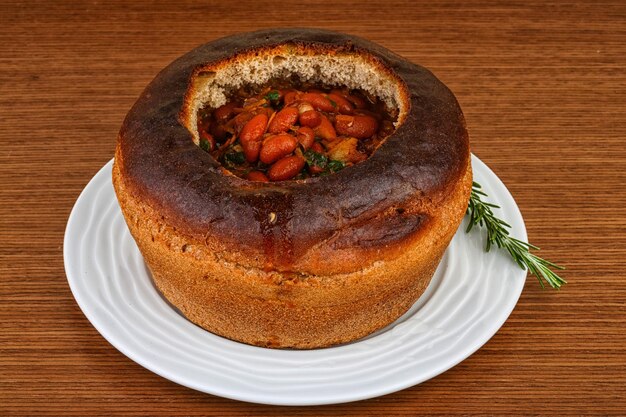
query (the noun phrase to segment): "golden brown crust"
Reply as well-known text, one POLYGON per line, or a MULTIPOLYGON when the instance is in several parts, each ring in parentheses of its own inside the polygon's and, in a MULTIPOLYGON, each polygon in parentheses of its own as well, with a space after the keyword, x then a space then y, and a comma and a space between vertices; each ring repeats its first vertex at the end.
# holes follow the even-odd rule
POLYGON ((191 320, 219 335, 262 346, 309 348, 327 346, 353 340, 388 324, 405 312, 424 290, 465 212, 471 184, 468 138, 460 108, 451 92, 429 72, 370 42, 334 32, 304 29, 283 29, 236 35, 203 45, 172 63, 147 87, 124 121, 117 144, 113 180, 123 213, 161 292, 191 320), (221 61, 243 51, 271 48, 287 43, 304 47, 369 53, 402 80, 409 90, 410 110, 401 126, 368 160, 327 177, 270 184, 252 183, 224 173, 218 163, 193 143, 191 134, 178 118, 194 71, 214 61, 221 61), (276 214, 276 222, 268 222, 270 212, 276 214))
POLYGON ((135 238, 161 292, 193 322, 219 335, 254 345, 272 347, 313 348, 330 346, 355 340, 381 328, 397 319, 416 301, 426 288, 447 246, 458 226, 456 212, 466 209, 467 202, 464 198, 471 188, 471 170, 470 166, 445 203, 450 209, 421 229, 420 235, 394 259, 378 262, 369 267, 345 274, 329 275, 290 274, 244 267, 221 258, 207 246, 189 244, 171 225, 167 225, 154 210, 136 199, 126 190, 117 164, 113 176, 121 206, 132 234, 135 238))

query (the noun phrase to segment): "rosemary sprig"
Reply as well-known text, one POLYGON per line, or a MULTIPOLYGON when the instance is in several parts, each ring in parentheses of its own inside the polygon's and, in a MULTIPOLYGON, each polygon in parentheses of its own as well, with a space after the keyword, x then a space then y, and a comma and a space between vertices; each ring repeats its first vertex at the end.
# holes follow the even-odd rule
POLYGON ((485 227, 487 234, 487 239, 485 251, 489 252, 494 245, 507 250, 514 260, 522 269, 526 269, 538 278, 543 289, 545 280, 552 288, 558 289, 567 282, 551 269, 561 270, 565 268, 530 253, 530 249, 539 250, 539 248, 529 243, 511 237, 508 230, 511 226, 495 215, 492 209, 501 207, 485 201, 481 197, 489 197, 481 189, 481 185, 474 181, 466 214, 470 217, 466 233, 470 232, 474 226, 485 227))

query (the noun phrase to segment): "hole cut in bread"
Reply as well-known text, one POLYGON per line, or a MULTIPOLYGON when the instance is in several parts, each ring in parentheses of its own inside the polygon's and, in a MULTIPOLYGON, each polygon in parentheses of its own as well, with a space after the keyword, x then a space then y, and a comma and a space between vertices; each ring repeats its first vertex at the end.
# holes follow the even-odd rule
POLYGON ((303 82, 362 90, 380 99, 390 109, 397 110, 396 128, 402 123, 409 110, 409 98, 407 86, 397 75, 378 58, 364 51, 346 51, 285 44, 277 47, 245 51, 230 58, 197 68, 192 77, 191 84, 186 94, 185 105, 181 116, 194 138, 194 142, 198 143, 197 116, 200 109, 206 107, 213 109, 226 104, 232 94, 242 86, 263 86, 276 79, 290 79, 294 77, 303 82))

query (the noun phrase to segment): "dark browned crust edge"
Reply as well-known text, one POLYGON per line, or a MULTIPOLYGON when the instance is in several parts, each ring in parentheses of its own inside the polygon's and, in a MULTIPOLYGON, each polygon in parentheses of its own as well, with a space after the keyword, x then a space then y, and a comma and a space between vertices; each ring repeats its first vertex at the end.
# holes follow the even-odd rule
POLYGON ((338 273, 365 266, 361 262, 393 256, 419 233, 423 221, 436 214, 438 207, 465 172, 469 163, 469 143, 462 112, 453 94, 430 72, 375 44, 357 37, 318 29, 273 29, 226 37, 198 47, 169 65, 147 87, 128 114, 120 131, 116 161, 129 193, 162 214, 163 220, 194 242, 204 242, 229 259, 243 265, 318 273, 338 273), (223 174, 218 162, 193 143, 191 134, 178 119, 185 102, 185 95, 195 70, 210 63, 228 59, 235 54, 260 48, 271 48, 288 42, 303 47, 366 51, 393 71, 407 86, 410 93, 410 111, 396 131, 368 160, 328 177, 261 185, 223 174), (398 216, 413 220, 414 228, 402 231, 396 237, 384 234, 377 237, 375 230, 398 216), (338 249, 339 243, 353 248, 349 253, 352 263, 338 249), (270 212, 276 213, 278 221, 270 225, 267 221, 270 212), (373 237, 363 246, 359 237, 369 234, 373 237), (355 251, 366 255, 360 260, 354 257, 355 251))

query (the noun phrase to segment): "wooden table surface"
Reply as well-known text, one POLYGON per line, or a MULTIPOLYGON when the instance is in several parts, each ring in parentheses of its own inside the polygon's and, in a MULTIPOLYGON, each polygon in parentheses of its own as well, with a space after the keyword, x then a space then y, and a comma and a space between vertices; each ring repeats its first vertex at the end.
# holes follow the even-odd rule
POLYGON ((626 408, 626 277, 624 272, 626 249, 626 2, 609 2, 432 3, 365 1, 314 3, 232 1, 201 4, 195 2, 154 5, 149 2, 2 2, 0 15, 0 415, 88 415, 95 414, 261 416, 288 415, 385 415, 515 414, 624 415, 626 408), (86 183, 113 156, 115 137, 126 113, 144 87, 164 65, 199 44, 238 32, 277 26, 318 26, 366 37, 430 69, 455 92, 466 116, 474 153, 487 163, 507 185, 523 212, 531 241, 544 249, 540 254, 569 268, 563 274, 570 283, 560 291, 541 290, 535 278, 529 277, 518 305, 500 331, 475 354, 447 372, 417 386, 379 398, 354 403, 308 408, 275 407, 244 403, 207 395, 175 384, 139 366, 107 343, 82 314, 67 285, 62 254, 64 229, 73 204, 86 183))

